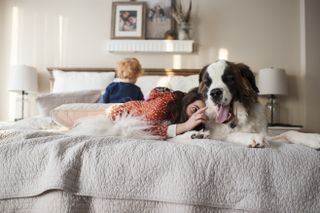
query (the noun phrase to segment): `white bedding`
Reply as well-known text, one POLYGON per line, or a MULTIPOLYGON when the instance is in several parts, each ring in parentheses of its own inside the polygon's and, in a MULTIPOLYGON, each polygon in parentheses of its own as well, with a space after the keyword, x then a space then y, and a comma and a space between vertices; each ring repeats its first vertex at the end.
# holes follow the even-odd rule
POLYGON ((66 212, 73 213, 86 213, 90 212, 103 213, 122 213, 126 212, 149 213, 161 213, 159 212, 168 213, 200 213, 213 212, 218 213, 231 212, 244 212, 240 210, 235 210, 194 205, 186 205, 174 203, 142 200, 127 200, 107 199, 96 197, 74 195, 63 191, 56 190, 44 193, 40 196, 38 196, 27 198, 0 200, 0 212, 21 212, 44 213, 42 212, 51 213, 62 213, 66 212))
POLYGON ((15 122, 0 122, 0 129, 18 129, 35 130, 39 130, 58 131, 64 131, 67 129, 63 127, 59 125, 58 125, 54 122, 50 116, 33 116, 35 117, 26 118, 22 120, 19 120, 15 122))
POLYGON ((0 130, 0 212, 7 212, 11 208, 26 212, 35 212, 45 207, 52 212, 60 212, 66 208, 70 212, 98 212, 102 209, 109 209, 113 212, 124 212, 134 210, 131 212, 198 212, 249 211, 256 212, 260 211, 275 212, 317 212, 320 208, 320 152, 301 145, 275 144, 270 148, 258 149, 251 149, 241 146, 207 139, 199 140, 189 140, 177 142, 124 139, 108 137, 70 136, 61 133, 41 130, 17 129, 2 126, 0 130))

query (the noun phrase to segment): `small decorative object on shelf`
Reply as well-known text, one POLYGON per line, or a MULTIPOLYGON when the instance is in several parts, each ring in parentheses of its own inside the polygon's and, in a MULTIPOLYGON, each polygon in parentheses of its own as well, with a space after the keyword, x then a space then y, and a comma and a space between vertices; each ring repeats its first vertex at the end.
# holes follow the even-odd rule
POLYGON ((188 40, 191 38, 190 35, 190 28, 191 30, 190 20, 192 4, 192 0, 190 0, 189 7, 186 13, 184 10, 183 11, 181 0, 173 7, 172 16, 178 24, 178 39, 181 40, 188 40))
POLYGON ((170 31, 170 30, 166 32, 165 35, 165 40, 175 40, 176 38, 176 33, 174 31, 170 31))

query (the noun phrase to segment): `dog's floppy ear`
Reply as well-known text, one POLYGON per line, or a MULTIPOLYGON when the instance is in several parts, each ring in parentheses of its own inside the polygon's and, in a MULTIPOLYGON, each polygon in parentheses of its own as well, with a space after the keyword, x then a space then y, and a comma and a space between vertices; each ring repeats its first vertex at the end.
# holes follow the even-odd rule
POLYGON ((200 70, 199 77, 199 84, 203 81, 204 73, 206 72, 207 68, 209 65, 209 64, 205 66, 200 70))
POLYGON ((255 77, 253 73, 249 67, 249 66, 246 65, 242 63, 240 63, 236 65, 238 66, 240 70, 241 76, 247 79, 251 86, 253 90, 257 93, 259 93, 259 90, 256 84, 255 77))
POLYGON ((207 73, 206 72, 207 68, 209 65, 209 64, 205 66, 201 69, 201 70, 199 74, 199 83, 198 92, 204 95, 205 97, 206 95, 206 87, 204 78, 207 73))

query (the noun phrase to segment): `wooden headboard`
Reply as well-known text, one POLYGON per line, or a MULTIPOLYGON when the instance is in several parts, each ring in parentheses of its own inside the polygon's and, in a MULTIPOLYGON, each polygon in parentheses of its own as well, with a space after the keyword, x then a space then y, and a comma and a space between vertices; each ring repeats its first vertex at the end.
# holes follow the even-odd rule
MULTIPOLYGON (((144 76, 156 75, 165 76, 175 76, 173 75, 185 76, 197 74, 199 74, 200 70, 201 69, 175 69, 167 68, 163 69, 157 68, 145 68, 144 71, 144 76)), ((53 82, 54 80, 52 72, 54 70, 60 70, 66 72, 113 72, 116 70, 113 68, 89 68, 69 67, 48 67, 47 70, 49 71, 50 75, 50 81, 53 82)))

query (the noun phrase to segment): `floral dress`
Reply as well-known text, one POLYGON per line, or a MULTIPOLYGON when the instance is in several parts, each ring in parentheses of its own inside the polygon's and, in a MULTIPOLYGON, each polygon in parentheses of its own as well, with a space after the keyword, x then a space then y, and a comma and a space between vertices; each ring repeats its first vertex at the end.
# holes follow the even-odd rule
POLYGON ((157 87, 150 92, 149 96, 146 100, 142 101, 131 101, 113 106, 110 112, 109 116, 114 120, 118 116, 122 115, 124 113, 128 113, 134 116, 142 116, 147 122, 153 126, 149 130, 152 134, 161 136, 163 138, 167 138, 167 130, 170 123, 171 115, 167 110, 167 106, 169 102, 173 101, 175 97, 173 93, 170 89, 162 87, 157 87))

